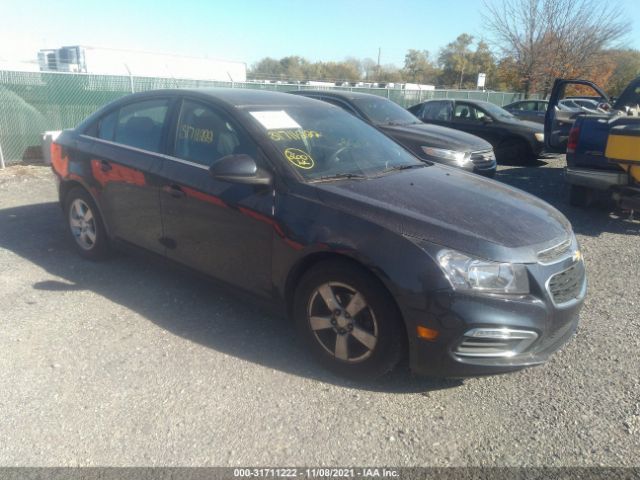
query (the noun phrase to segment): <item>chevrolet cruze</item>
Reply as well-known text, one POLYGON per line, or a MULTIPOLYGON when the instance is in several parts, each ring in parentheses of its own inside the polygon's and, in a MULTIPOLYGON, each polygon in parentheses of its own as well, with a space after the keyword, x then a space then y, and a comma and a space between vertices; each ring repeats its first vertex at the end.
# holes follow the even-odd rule
POLYGON ((415 372, 443 376, 465 376, 504 372, 542 363, 574 334, 586 289, 585 267, 568 219, 542 200, 494 181, 453 168, 421 161, 371 126, 335 106, 301 96, 240 89, 166 90, 131 95, 109 104, 74 129, 63 132, 51 150, 69 237, 79 254, 90 259, 103 258, 116 245, 137 247, 183 264, 280 307, 293 320, 310 351, 331 370, 350 377, 379 376, 389 371, 407 354, 415 372))

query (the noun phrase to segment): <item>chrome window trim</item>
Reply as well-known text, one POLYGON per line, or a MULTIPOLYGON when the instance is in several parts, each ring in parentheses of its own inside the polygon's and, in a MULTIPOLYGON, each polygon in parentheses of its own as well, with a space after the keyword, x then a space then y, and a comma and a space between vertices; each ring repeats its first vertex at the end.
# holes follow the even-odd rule
POLYGON ((133 151, 140 153, 153 155, 158 157, 201 169, 204 170, 210 170, 207 166, 193 162, 168 155, 139 148, 120 143, 99 138, 90 136, 85 134, 80 134, 81 137, 109 145, 127 149, 133 151))

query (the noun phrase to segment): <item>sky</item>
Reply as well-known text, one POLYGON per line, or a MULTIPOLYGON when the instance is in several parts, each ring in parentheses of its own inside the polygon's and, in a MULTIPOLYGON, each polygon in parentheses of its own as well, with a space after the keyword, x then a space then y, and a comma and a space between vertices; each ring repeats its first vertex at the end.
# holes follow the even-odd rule
MULTIPOLYGON (((389 1, 367 0, 261 0, 152 0, 109 0, 100 2, 88 0, 22 0, 16 1, 2 0, 0 7, 0 61, 34 61, 40 48, 57 48, 64 45, 84 45, 139 50, 241 61, 250 65, 266 56, 277 58, 289 55, 299 55, 313 61, 341 60, 348 56, 377 59, 379 47, 381 52, 381 63, 402 66, 407 49, 429 50, 434 57, 441 48, 461 33, 470 33, 477 39, 489 37, 482 27, 482 0, 403 0, 389 1)), ((624 45, 640 49, 640 0, 607 0, 622 4, 626 14, 635 24, 624 45)))

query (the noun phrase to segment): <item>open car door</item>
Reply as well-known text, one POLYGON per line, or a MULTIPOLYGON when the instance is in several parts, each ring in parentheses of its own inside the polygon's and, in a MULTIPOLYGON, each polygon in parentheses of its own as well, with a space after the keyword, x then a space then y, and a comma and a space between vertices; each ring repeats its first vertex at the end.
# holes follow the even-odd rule
POLYGON ((568 96, 578 94, 600 97, 603 103, 610 103, 609 97, 595 84, 586 80, 574 80, 556 79, 554 83, 545 117, 544 128, 545 150, 548 152, 564 153, 566 150, 569 133, 576 117, 585 114, 584 112, 566 109, 558 105, 559 101, 568 96))
POLYGON ((614 105, 614 109, 620 111, 625 112, 627 115, 639 117, 640 115, 640 76, 631 82, 627 86, 619 97, 614 105))

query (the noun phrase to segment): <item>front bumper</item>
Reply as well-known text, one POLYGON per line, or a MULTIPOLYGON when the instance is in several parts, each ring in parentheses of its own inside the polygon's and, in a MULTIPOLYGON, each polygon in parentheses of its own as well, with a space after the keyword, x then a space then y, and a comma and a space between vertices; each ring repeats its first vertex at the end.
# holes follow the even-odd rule
MULTIPOLYGON (((404 312, 408 330, 420 325, 436 330, 441 333, 435 341, 424 340, 410 335, 411 367, 414 372, 426 375, 450 377, 464 377, 504 373, 543 363, 569 340, 577 329, 579 321, 579 314, 587 289, 583 263, 569 259, 554 266, 535 266, 533 276, 543 280, 532 283, 532 294, 517 298, 461 294, 453 292, 441 292, 429 300, 426 312, 415 309, 404 312), (523 349, 517 348, 505 355, 477 355, 468 345, 469 332, 483 329, 499 330, 508 329, 518 332, 530 332, 536 337, 532 340, 514 340, 514 345, 522 345, 523 349), (580 290, 577 297, 560 305, 555 304, 547 287, 550 268, 554 273, 560 273, 574 265, 578 265, 582 270, 580 290)), ((486 339, 498 345, 501 340, 486 339)))

